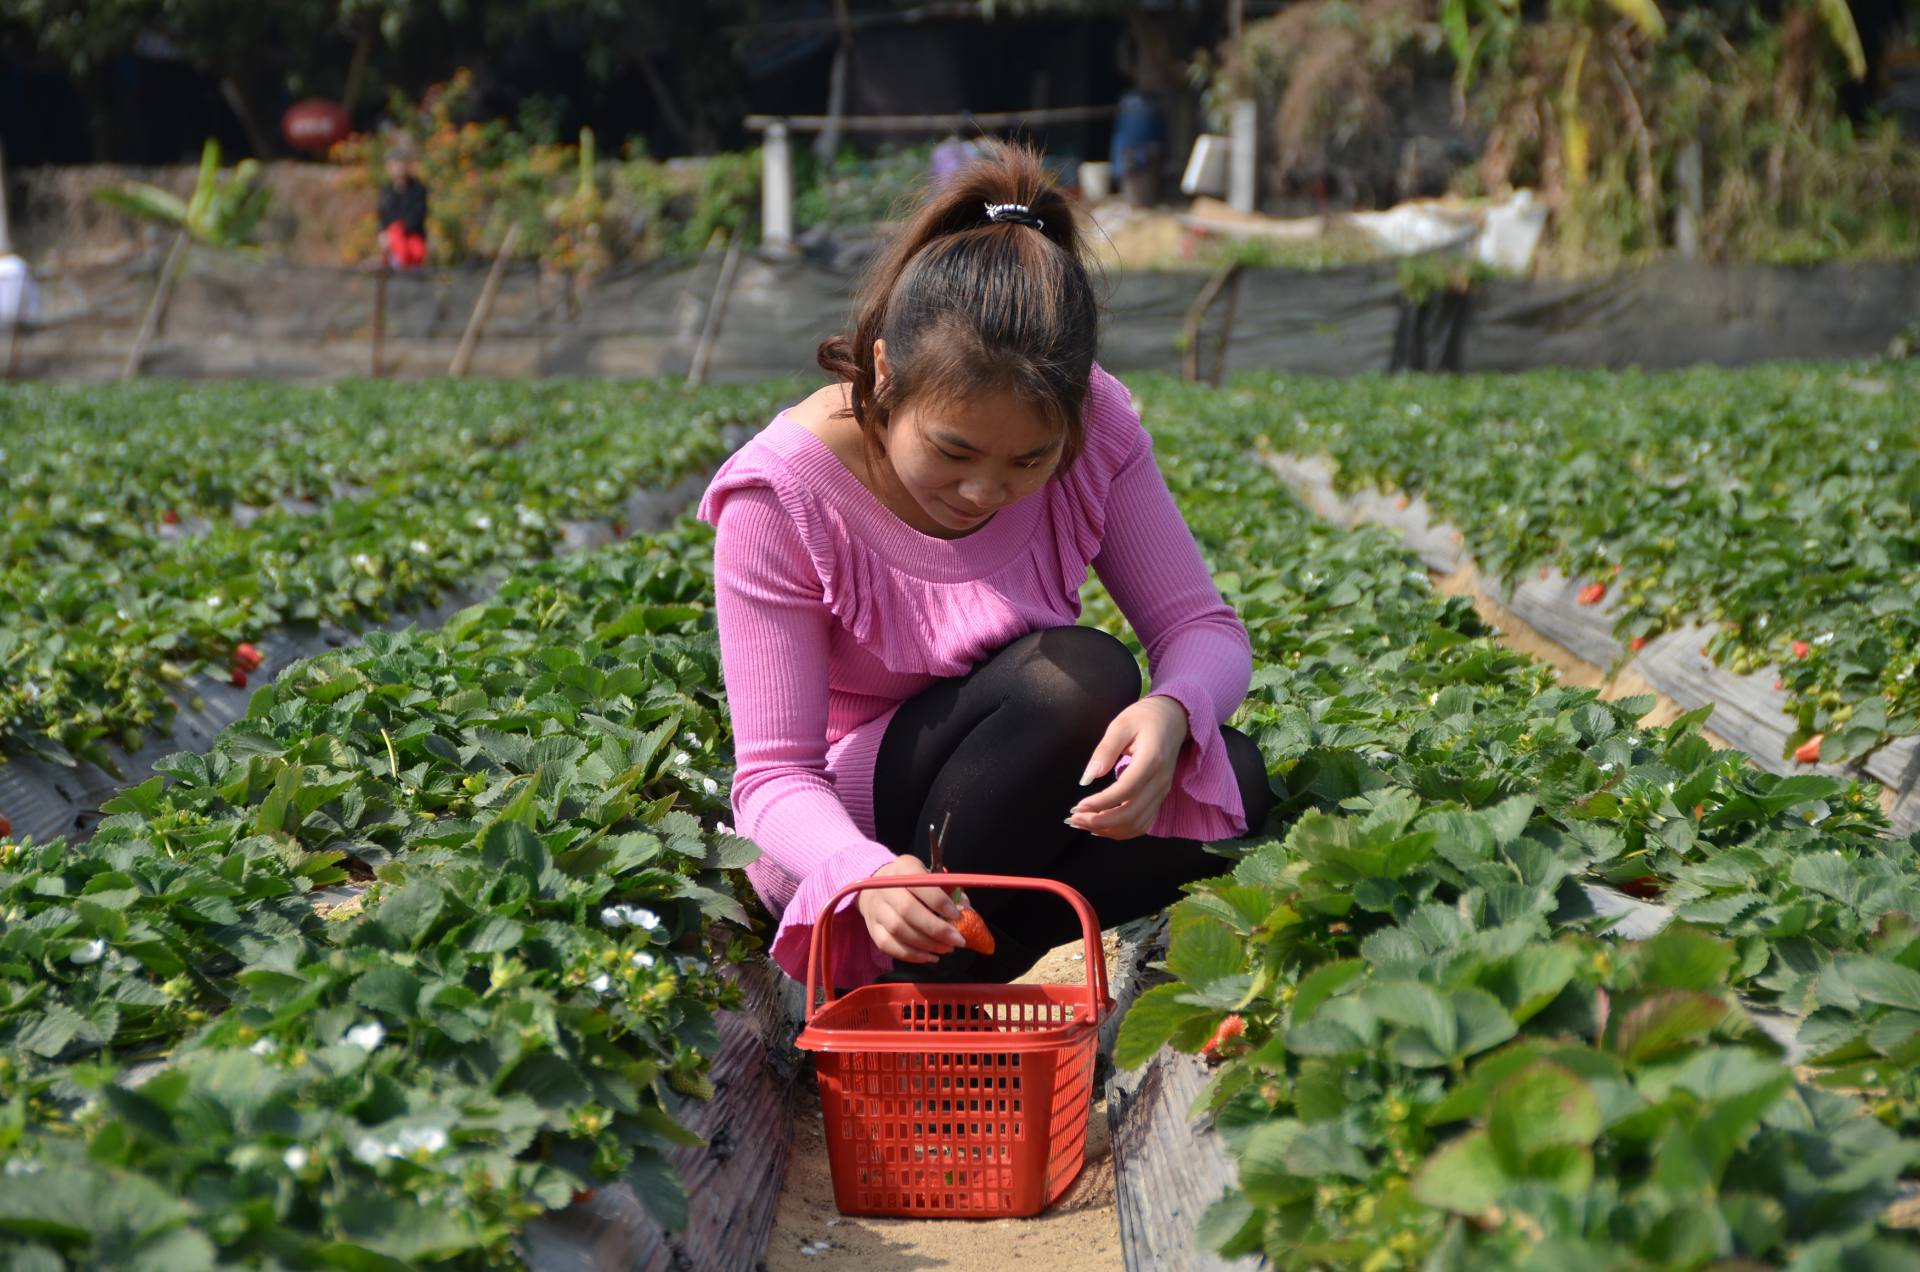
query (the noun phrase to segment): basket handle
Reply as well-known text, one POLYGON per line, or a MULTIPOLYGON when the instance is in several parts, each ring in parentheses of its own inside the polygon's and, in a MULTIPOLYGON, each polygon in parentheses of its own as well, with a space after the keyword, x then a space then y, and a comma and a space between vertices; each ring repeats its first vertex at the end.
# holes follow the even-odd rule
POLYGON ((878 888, 908 888, 931 886, 947 891, 959 888, 989 888, 1051 892, 1070 904, 1079 918, 1086 950, 1088 1019, 1096 1019, 1114 1006, 1109 993, 1104 955, 1099 937, 1100 928, 1089 901, 1075 889, 1049 878, 945 872, 868 877, 845 885, 826 903, 813 929, 808 962, 806 1021, 835 1000, 830 969, 831 929, 835 911, 843 899, 854 892, 878 888), (823 988, 826 998, 816 1006, 816 997, 823 988))

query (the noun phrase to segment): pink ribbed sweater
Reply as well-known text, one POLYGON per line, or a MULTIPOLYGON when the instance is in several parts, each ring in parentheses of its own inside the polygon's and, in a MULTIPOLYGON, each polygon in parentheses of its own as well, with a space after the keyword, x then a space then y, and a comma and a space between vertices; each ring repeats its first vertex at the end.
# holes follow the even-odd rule
MULTIPOLYGON (((907 525, 857 479, 826 443, 784 411, 721 466, 697 513, 715 526, 716 613, 735 740, 736 772, 731 794, 738 830, 763 850, 747 875, 780 922, 770 955, 790 975, 802 979, 814 922, 835 890, 893 861, 894 853, 874 840, 873 773, 877 750, 896 707, 942 678, 962 675, 1003 645, 1035 629, 1074 623, 1090 564, 1134 628, 1148 654, 1153 694, 1171 696, 1188 714, 1189 732, 1170 793, 1150 829, 1153 835, 1213 840, 1244 832, 1244 808, 1218 731, 1248 689, 1252 664, 1245 628, 1220 596, 1153 460, 1151 442, 1124 386, 1097 366, 1084 412, 1085 448, 1073 468, 957 540, 927 536, 907 525)), ((833 968, 840 986, 864 985, 893 965, 870 939, 850 897, 835 914, 833 968)))

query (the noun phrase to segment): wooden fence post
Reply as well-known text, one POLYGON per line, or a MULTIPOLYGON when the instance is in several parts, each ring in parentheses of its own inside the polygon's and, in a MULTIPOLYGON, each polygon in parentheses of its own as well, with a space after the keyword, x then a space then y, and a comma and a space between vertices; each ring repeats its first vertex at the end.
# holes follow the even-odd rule
POLYGON ((391 271, 390 262, 383 251, 380 267, 375 278, 374 302, 371 341, 370 375, 375 379, 382 375, 384 331, 388 283, 391 271))

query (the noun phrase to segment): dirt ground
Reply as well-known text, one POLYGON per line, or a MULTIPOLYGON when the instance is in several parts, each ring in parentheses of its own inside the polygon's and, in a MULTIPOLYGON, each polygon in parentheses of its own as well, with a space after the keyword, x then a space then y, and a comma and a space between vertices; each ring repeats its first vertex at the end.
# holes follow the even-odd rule
MULTIPOLYGON (((810 1064, 804 1073, 796 1117, 793 1152, 763 1267, 770 1272, 831 1268, 852 1272, 907 1272, 1027 1268, 1040 1272, 1116 1272, 1124 1266, 1119 1237, 1105 1103, 1097 1091, 1090 1111, 1085 1168, 1058 1203, 1036 1218, 919 1220, 840 1216, 834 1204, 819 1102, 810 1064)), ((1079 983, 1086 973, 1078 941, 1051 951, 1020 981, 1043 984, 1079 983)), ((1111 932, 1104 937, 1109 969, 1113 966, 1115 939, 1111 932)))

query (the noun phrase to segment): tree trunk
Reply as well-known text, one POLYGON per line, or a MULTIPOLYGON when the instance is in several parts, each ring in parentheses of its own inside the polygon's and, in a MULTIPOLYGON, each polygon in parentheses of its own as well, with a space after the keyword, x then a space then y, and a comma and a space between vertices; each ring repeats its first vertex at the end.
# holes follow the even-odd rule
POLYGON ((97 66, 80 78, 80 86, 87 108, 91 161, 104 164, 113 162, 116 156, 117 130, 117 117, 112 105, 110 85, 105 72, 97 66))
POLYGON ((262 126, 245 91, 233 76, 222 76, 220 84, 223 97, 238 119, 254 156, 262 160, 274 157, 280 150, 271 133, 262 126))
POLYGON ((370 28, 359 32, 340 100, 340 105, 351 117, 363 80, 374 42, 374 33, 370 28))
POLYGON ((672 132, 679 136, 684 144, 691 150, 697 150, 696 139, 687 121, 678 108, 671 92, 647 55, 641 54, 634 58, 643 79, 659 110, 662 120, 672 132))
POLYGON ((839 38, 830 72, 827 113, 830 119, 815 139, 815 154, 822 167, 830 167, 840 145, 841 131, 838 121, 846 114, 846 98, 853 54, 853 29, 845 0, 835 0, 835 14, 839 29, 839 38))

